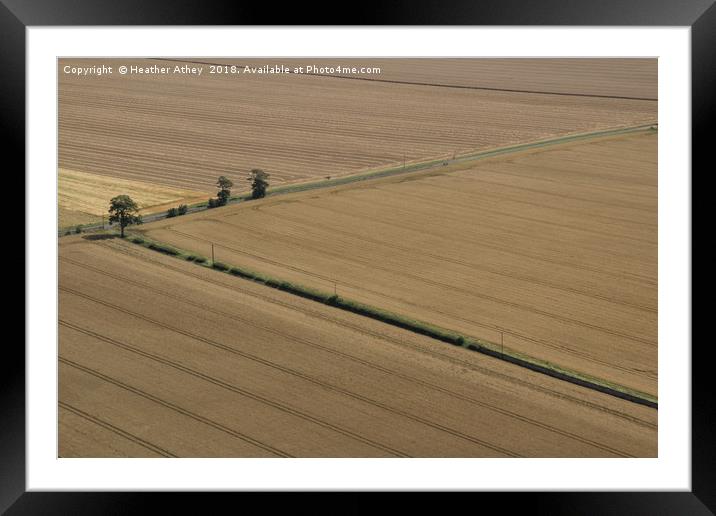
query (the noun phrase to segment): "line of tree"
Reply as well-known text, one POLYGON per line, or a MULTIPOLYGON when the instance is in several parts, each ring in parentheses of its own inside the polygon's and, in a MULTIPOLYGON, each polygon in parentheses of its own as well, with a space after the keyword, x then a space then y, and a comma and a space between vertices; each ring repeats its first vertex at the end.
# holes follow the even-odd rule
MULTIPOLYGON (((115 223, 119 225, 121 238, 124 238, 124 231, 127 226, 142 223, 142 218, 140 214, 138 205, 127 195, 123 194, 110 199, 109 216, 109 224, 115 223)), ((251 199, 265 198, 269 184, 268 180, 270 175, 261 169, 252 169, 246 179, 251 183, 251 199)), ((234 185, 232 181, 223 175, 217 179, 216 185, 218 189, 217 196, 208 200, 208 207, 213 208, 226 205, 231 197, 231 189, 234 185)), ((182 204, 175 208, 171 207, 167 212, 166 218, 187 214, 188 205, 182 204)))

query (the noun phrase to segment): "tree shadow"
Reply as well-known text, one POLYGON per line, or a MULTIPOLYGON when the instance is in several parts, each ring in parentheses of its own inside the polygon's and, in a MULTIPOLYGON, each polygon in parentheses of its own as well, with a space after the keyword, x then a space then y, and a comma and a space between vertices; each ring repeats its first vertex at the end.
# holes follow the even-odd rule
POLYGON ((115 234, 95 234, 91 235, 86 235, 81 238, 92 241, 97 240, 104 240, 111 239, 120 238, 120 236, 115 234))

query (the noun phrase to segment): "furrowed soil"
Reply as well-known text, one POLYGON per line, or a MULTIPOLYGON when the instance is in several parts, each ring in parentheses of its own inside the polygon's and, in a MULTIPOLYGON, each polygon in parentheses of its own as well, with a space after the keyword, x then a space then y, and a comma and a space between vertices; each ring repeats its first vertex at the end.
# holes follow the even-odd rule
POLYGON ((71 235, 59 244, 59 349, 60 455, 71 457, 381 457, 388 456, 453 457, 605 457, 628 456, 651 457, 657 456, 657 411, 585 389, 456 347, 151 251, 119 239, 91 240, 71 235))
MULTIPOLYGON (((326 75, 286 74, 210 74, 210 64, 156 59, 133 60, 61 59, 59 79, 59 168, 203 192, 214 192, 216 179, 221 174, 234 181, 236 193, 247 190, 246 172, 259 167, 269 173, 272 186, 353 174, 374 169, 562 135, 657 122, 655 87, 656 60, 538 60, 456 60, 381 60, 382 74, 363 81, 326 75), (119 65, 145 67, 202 66, 201 76, 133 74, 119 75, 116 70, 119 65), (65 66, 86 67, 103 64, 115 67, 114 74, 88 77, 62 73, 65 66), (518 86, 531 92, 508 91, 518 86), (445 87, 454 83, 465 88, 445 87), (515 77, 526 78, 517 85, 515 77)), ((343 64, 360 66, 364 62, 347 60, 343 64)), ((287 60, 296 66, 308 62, 287 60)))
POLYGON ((408 174, 316 191, 284 195, 147 225, 142 230, 155 239, 208 257, 213 242, 217 260, 329 292, 495 343, 505 348, 656 396, 657 388, 657 135, 653 130, 636 134, 557 146, 436 170, 408 174))

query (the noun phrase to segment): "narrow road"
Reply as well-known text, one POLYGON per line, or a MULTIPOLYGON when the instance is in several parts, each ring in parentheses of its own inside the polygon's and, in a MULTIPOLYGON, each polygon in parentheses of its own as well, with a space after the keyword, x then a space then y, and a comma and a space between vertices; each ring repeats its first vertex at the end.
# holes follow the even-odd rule
MULTIPOLYGON (((471 153, 453 158, 441 159, 432 159, 412 164, 364 173, 340 177, 332 180, 322 180, 303 184, 282 186, 269 191, 266 196, 272 196, 336 186, 349 183, 432 169, 438 169, 448 165, 469 162, 505 154, 595 138, 613 136, 658 128, 658 123, 630 127, 590 132, 557 137, 539 141, 507 146, 471 153)), ((166 212, 158 212, 142 216, 144 224, 166 218, 166 212)), ((97 223, 82 226, 82 231, 91 231, 116 227, 108 224, 97 223)), ((248 195, 230 199, 227 205, 236 204, 248 200, 248 195)), ((207 206, 191 206, 186 213, 192 213, 207 210, 207 206)), ((67 227, 59 229, 59 236, 63 236, 68 231, 74 232, 71 227, 67 227)))

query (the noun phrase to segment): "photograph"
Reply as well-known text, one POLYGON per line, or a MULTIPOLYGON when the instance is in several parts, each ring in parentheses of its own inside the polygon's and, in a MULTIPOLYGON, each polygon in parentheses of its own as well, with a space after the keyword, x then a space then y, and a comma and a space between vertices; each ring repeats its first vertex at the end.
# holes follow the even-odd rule
POLYGON ((194 514, 271 500, 296 513, 364 514, 382 507, 393 492, 425 511, 445 510, 444 494, 499 504, 503 513, 596 516, 707 516, 716 512, 714 414, 707 345, 693 335, 693 170, 705 168, 716 105, 716 7, 713 0, 655 3, 509 2, 359 6, 345 19, 265 6, 180 2, 0 0, 3 130, 9 179, 24 169, 24 346, 7 345, 0 389, 0 514, 143 514, 160 502, 165 513, 194 514))
POLYGON ((57 458, 659 458, 659 345, 659 60, 655 57, 237 57, 152 55, 145 57, 57 57, 57 458))

